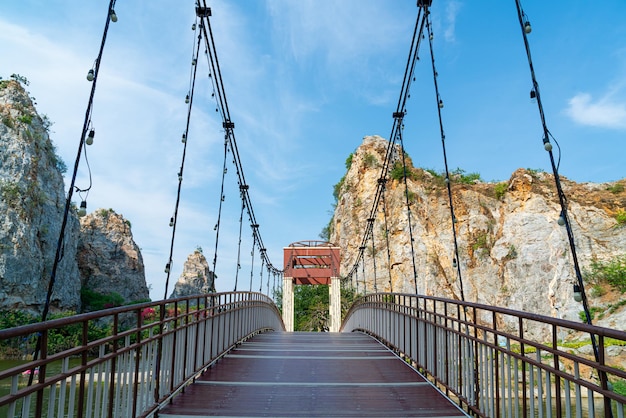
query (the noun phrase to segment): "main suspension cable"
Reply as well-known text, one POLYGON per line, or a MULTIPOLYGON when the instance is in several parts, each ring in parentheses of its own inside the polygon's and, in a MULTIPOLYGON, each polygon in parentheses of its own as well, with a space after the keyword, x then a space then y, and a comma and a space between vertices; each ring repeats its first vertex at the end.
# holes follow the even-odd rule
MULTIPOLYGON (((396 110, 393 114, 393 126, 379 178, 385 179, 388 177, 391 165, 395 161, 396 149, 396 141, 402 128, 402 119, 406 112, 406 105, 407 101, 410 96, 410 88, 416 63, 419 60, 418 53, 425 24, 423 11, 428 9, 428 2, 418 1, 418 13, 413 33, 409 54, 407 61, 401 90, 396 110)), ((379 182, 376 192, 368 220, 355 261, 346 277, 351 277, 358 266, 358 260, 363 257, 367 242, 373 232, 373 224, 381 197, 382 189, 379 182)), ((415 259, 413 256, 415 284, 415 292, 417 293, 417 285, 415 259)), ((400 151, 404 158, 404 149, 402 145, 400 151)), ((413 244, 413 240, 411 240, 412 253, 414 253, 413 244)), ((408 213, 410 225, 410 208, 408 213)))
MULTIPOLYGON (((234 131, 235 124, 232 122, 225 91, 214 39, 209 17, 211 16, 211 11, 206 4, 206 0, 196 0, 196 13, 202 22, 201 29, 204 34, 204 38, 206 45, 206 51, 214 85, 214 90, 217 104, 217 108, 222 118, 223 126, 226 132, 226 138, 233 156, 233 162, 236 167, 237 176, 239 185, 247 185, 237 143, 235 138, 234 131)), ((245 202, 246 209, 252 225, 256 225, 257 227, 253 229, 254 240, 259 249, 265 248, 258 226, 250 196, 248 188, 243 193, 242 198, 245 202)), ((282 270, 274 266, 269 259, 267 252, 261 250, 261 256, 268 267, 273 271, 282 272, 282 270)))
MULTIPOLYGON (((190 72, 189 89, 185 101, 187 104, 187 115, 185 129, 181 141, 183 144, 183 149, 180 168, 178 174, 178 183, 174 213, 170 221, 170 225, 172 228, 172 233, 170 245, 170 250, 167 263, 165 269, 166 277, 164 299, 167 299, 168 290, 173 260, 173 255, 177 224, 184 170, 189 134, 189 128, 191 117, 197 70, 197 62, 202 34, 198 32, 196 46, 192 53, 192 63, 190 72)), ((194 29, 194 43, 196 32, 194 29)))
POLYGON ((440 132, 442 146, 445 174, 445 181, 447 190, 450 212, 451 225, 453 238, 454 252, 452 266, 456 269, 460 291, 461 300, 465 301, 464 291, 460 264, 457 235, 456 226, 456 220, 453 201, 451 180, 449 170, 445 140, 445 134, 442 117, 442 110, 444 106, 438 87, 438 73, 436 69, 433 42, 433 37, 432 26, 429 13, 426 20, 427 33, 429 42, 429 47, 431 59, 433 78, 435 92, 437 105, 437 109, 440 132))

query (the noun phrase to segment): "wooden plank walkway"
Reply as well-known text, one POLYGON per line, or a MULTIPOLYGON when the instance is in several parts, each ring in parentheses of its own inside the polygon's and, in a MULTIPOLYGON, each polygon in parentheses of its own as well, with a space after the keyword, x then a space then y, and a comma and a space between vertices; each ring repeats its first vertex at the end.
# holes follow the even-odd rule
POLYGON ((356 333, 270 333, 257 335, 226 356, 158 413, 160 418, 192 418, 213 416, 244 417, 312 417, 463 417, 468 416, 402 360, 369 336, 356 333))

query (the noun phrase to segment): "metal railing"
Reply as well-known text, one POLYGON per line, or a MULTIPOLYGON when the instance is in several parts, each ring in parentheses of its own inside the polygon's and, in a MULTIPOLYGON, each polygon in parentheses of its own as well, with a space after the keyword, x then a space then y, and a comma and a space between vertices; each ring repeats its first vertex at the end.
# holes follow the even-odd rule
POLYGON ((0 342, 10 345, 41 339, 40 358, 0 371, 0 381, 10 386, 9 394, 0 397, 0 415, 10 417, 118 417, 122 418, 153 415, 179 391, 215 361, 240 342, 259 332, 270 330, 285 330, 280 315, 271 299, 261 293, 243 292, 230 292, 139 304, 79 315, 0 331, 0 342), (48 350, 51 341, 70 337, 78 332, 80 341, 74 346, 55 353, 48 350), (28 380, 32 373, 34 378, 29 386, 28 380))
POLYGON ((342 332, 359 331, 366 332, 392 348, 410 364, 420 371, 470 414, 483 417, 624 417, 626 402, 624 391, 626 387, 626 332, 507 309, 446 299, 403 294, 372 294, 362 298, 353 305, 342 325, 342 332), (596 360, 589 340, 592 333, 598 342, 598 355, 596 360), (577 344, 562 342, 565 336, 576 336, 577 344), (547 342, 531 336, 544 335, 547 342))

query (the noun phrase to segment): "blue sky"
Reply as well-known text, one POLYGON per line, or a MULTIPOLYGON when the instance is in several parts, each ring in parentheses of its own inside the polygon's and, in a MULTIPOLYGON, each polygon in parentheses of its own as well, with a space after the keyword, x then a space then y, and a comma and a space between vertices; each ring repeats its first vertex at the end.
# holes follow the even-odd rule
MULTIPOLYGON (((344 161, 366 135, 389 136, 417 12, 414 0, 303 0, 231 1, 209 1, 213 14, 211 20, 239 150, 261 234, 273 264, 282 268, 282 248, 294 241, 315 239, 330 217, 333 186, 345 172, 344 161)), ((111 25, 101 67, 92 119, 96 132, 95 144, 88 149, 94 183, 87 200, 89 210, 112 207, 132 222, 134 236, 143 253, 152 298, 162 298, 171 231, 168 224, 173 212, 182 147, 180 138, 185 126, 186 104, 194 34, 190 29, 195 18, 194 0, 117 1, 118 22, 111 25)), ((435 0, 432 9, 434 43, 450 167, 480 173, 484 180, 506 180, 517 167, 550 170, 548 155, 542 148, 542 133, 537 107, 529 98, 531 83, 514 1, 435 0)), ((533 27, 529 39, 549 129, 562 147, 561 174, 576 181, 606 182, 626 178, 626 1, 606 0, 593 7, 583 0, 523 1, 523 6, 533 27)), ((73 165, 91 84, 85 78, 97 55, 109 1, 57 0, 5 0, 0 17, 0 76, 18 73, 30 79, 29 91, 37 100, 39 111, 54 121, 52 138, 69 167, 73 165)), ((213 259, 224 133, 214 108, 205 60, 200 60, 171 280, 177 279, 186 256, 200 245, 209 260, 213 259)), ((405 120, 405 147, 417 166, 441 170, 443 163, 427 43, 423 43, 405 120)), ((231 161, 217 264, 217 290, 233 290, 240 204, 231 161)), ((247 289, 250 278, 251 234, 245 219, 239 289, 247 289)), ((77 186, 86 187, 88 174, 82 161, 77 186)), ((259 260, 255 259, 254 288, 258 288, 259 260)))

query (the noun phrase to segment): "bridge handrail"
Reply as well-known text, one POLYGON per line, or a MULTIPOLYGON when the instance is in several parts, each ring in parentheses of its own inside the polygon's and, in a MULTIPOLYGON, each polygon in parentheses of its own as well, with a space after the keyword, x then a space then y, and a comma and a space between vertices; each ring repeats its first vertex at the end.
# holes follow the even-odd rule
POLYGON ((237 344, 255 334, 267 330, 285 330, 280 313, 271 299, 264 294, 252 292, 227 292, 144 303, 72 316, 0 331, 0 342, 13 342, 34 341, 39 334, 43 342, 40 358, 5 370, 0 370, 0 381, 10 381, 10 394, 0 397, 0 415, 6 409, 6 416, 57 416, 73 409, 79 417, 108 417, 149 416, 192 379, 237 344), (54 334, 61 335, 73 326, 82 329, 80 341, 76 347, 66 348, 57 353, 48 353, 47 339, 54 334), (89 333, 93 324, 99 324, 108 330, 106 334, 90 338, 89 333), (36 374, 30 386, 26 384, 30 373, 36 374), (70 366, 70 357, 77 358, 77 365, 70 366))
POLYGON ((545 409, 547 414, 565 412, 566 416, 575 416, 572 412, 611 417, 611 409, 620 417, 625 416, 626 396, 612 390, 612 381, 626 385, 626 372, 615 356, 609 356, 609 345, 617 345, 618 356, 626 356, 626 332, 552 317, 481 304, 436 297, 397 293, 378 293, 364 296, 355 302, 345 317, 341 331, 362 331, 372 335, 396 351, 449 395, 453 395, 467 411, 480 416, 517 416, 520 410, 534 417, 532 410, 545 409), (596 335, 599 348, 598 359, 591 353, 582 353, 565 346, 561 336, 576 333, 596 335), (603 405, 596 405, 596 398, 603 405))

